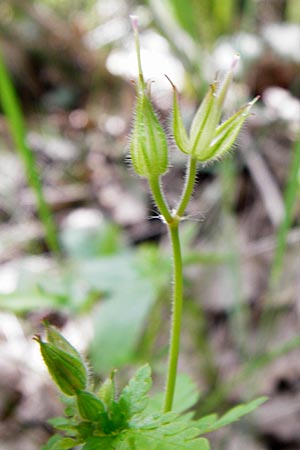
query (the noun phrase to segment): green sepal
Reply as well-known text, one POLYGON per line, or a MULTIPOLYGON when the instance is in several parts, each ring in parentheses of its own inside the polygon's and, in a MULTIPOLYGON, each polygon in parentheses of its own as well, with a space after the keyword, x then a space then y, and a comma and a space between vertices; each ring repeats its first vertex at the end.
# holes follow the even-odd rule
POLYGON ((220 109, 218 105, 216 92, 217 88, 217 84, 216 82, 210 85, 209 90, 204 98, 195 115, 191 125, 190 134, 191 149, 190 153, 199 160, 201 160, 202 154, 209 145, 213 137, 221 115, 220 109))
POLYGON ((77 395, 77 402, 78 410, 82 418, 89 421, 96 422, 100 421, 106 417, 106 409, 104 404, 97 396, 90 392, 83 390, 77 392, 76 397, 77 395))
POLYGON ((47 342, 52 344, 77 358, 79 360, 83 363, 82 357, 81 356, 79 352, 71 345, 69 341, 62 336, 59 332, 56 327, 52 326, 48 321, 43 321, 46 331, 47 342))
POLYGON ((259 97, 257 97, 242 108, 217 128, 215 135, 206 153, 203 154, 201 161, 204 162, 208 160, 211 160, 220 158, 230 150, 235 142, 242 127, 247 118, 249 117, 251 108, 259 97))
POLYGON ((45 343, 39 337, 34 338, 39 342, 42 355, 49 372, 55 382, 62 392, 69 396, 74 396, 77 390, 81 390, 86 388, 88 378, 87 374, 87 370, 84 364, 76 357, 50 343, 45 343))
POLYGON ((149 179, 154 176, 159 176, 165 173, 168 168, 168 148, 166 136, 153 108, 151 101, 145 88, 142 92, 138 92, 133 131, 131 139, 130 150, 131 161, 135 171, 140 175, 149 179))
POLYGON ((234 70, 240 58, 239 55, 235 55, 230 68, 227 72, 223 78, 223 79, 219 85, 217 92, 217 102, 220 109, 221 110, 223 106, 225 98, 227 94, 230 85, 232 81, 233 77, 234 70))
POLYGON ((173 119, 172 123, 173 129, 173 135, 176 143, 179 149, 183 152, 189 154, 191 149, 190 148, 190 141, 183 123, 182 115, 180 109, 178 96, 178 92, 175 86, 168 76, 165 76, 171 84, 173 91, 173 119))
POLYGON ((106 406, 108 410, 111 406, 115 398, 115 383, 114 378, 116 371, 112 371, 111 376, 104 381, 100 387, 98 392, 98 396, 106 406))

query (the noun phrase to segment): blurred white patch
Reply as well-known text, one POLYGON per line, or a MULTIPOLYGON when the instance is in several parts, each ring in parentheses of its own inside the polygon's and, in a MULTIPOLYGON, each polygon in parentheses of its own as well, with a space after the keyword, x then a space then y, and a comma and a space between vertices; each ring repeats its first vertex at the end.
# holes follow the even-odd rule
POLYGON ((300 62, 300 51, 299 47, 300 41, 300 25, 296 24, 282 23, 280 24, 269 24, 265 25, 262 31, 262 34, 265 40, 270 46, 273 50, 286 59, 290 59, 296 62, 300 62))
POLYGON ((119 17, 116 17, 97 27, 91 31, 87 33, 84 39, 85 44, 92 50, 96 50, 101 47, 112 43, 117 40, 123 38, 127 34, 129 27, 129 22, 123 18, 119 17))
POLYGON ((114 115, 107 117, 106 121, 104 126, 106 131, 107 132, 111 135, 116 137, 121 135, 125 130, 126 126, 126 122, 122 117, 114 115))
POLYGON ((231 37, 224 37, 219 40, 213 52, 213 59, 215 67, 215 70, 226 71, 230 66, 235 55, 239 54, 241 57, 236 69, 236 74, 241 74, 244 69, 244 64, 252 61, 258 58, 262 54, 263 48, 263 44, 261 40, 258 36, 248 33, 243 32, 235 34, 231 37))
POLYGON ((81 208, 72 212, 64 219, 63 223, 63 227, 66 228, 80 229, 89 228, 95 228, 100 226, 103 222, 103 217, 100 211, 90 208, 81 208))
MULTIPOLYGON (((164 76, 165 73, 170 77, 180 91, 184 84, 184 69, 180 62, 172 56, 167 41, 162 37, 153 31, 147 31, 141 35, 141 52, 142 64, 145 80, 155 80, 155 91, 163 90, 171 92, 170 85, 164 76)), ((112 50, 107 60, 107 67, 109 71, 115 75, 130 79, 136 79, 138 71, 136 53, 133 38, 123 49, 112 50)))
POLYGON ((68 161, 78 157, 78 150, 74 143, 70 140, 62 137, 54 136, 44 135, 34 132, 30 132, 27 137, 29 146, 35 150, 43 152, 51 158, 63 161, 68 161))
POLYGON ((0 271, 0 294, 9 294, 15 291, 17 287, 19 278, 18 275, 18 271, 17 267, 12 264, 8 263, 2 265, 0 271))
POLYGON ((110 0, 108 1, 98 0, 96 4, 96 11, 99 16, 103 18, 107 18, 112 16, 116 14, 125 13, 126 11, 126 2, 123 0, 110 0))
POLYGON ((263 96, 263 100, 265 104, 271 111, 275 118, 279 118, 287 121, 298 122, 300 121, 300 102, 298 98, 294 98, 290 92, 282 88, 278 87, 270 87, 264 91, 263 96))

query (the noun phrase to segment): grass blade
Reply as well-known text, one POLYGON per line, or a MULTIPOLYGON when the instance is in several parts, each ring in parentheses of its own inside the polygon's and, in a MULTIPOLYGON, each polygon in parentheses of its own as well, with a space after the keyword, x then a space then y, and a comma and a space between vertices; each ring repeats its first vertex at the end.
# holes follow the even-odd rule
POLYGON ((56 227, 51 213, 44 196, 43 189, 34 155, 32 151, 26 143, 26 129, 22 111, 12 82, 6 68, 0 48, 0 100, 5 115, 9 124, 11 134, 17 150, 23 162, 28 183, 31 187, 35 195, 39 217, 44 227, 46 236, 46 241, 48 246, 51 251, 56 253, 59 249, 56 227))

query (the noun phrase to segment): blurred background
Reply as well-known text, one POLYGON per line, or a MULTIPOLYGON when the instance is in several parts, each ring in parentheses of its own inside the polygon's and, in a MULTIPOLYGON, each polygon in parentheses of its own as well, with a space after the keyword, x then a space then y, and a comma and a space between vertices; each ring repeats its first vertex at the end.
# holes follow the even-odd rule
MULTIPOLYGON (((221 413, 234 404, 267 394, 271 399, 254 414, 232 427, 211 435, 214 450, 300 450, 300 339, 299 334, 300 248, 299 200, 300 184, 300 0, 0 0, 0 380, 0 450, 38 450, 54 432, 46 420, 62 412, 57 393, 50 380, 32 336, 41 331, 41 320, 45 317, 60 328, 67 338, 90 358, 96 380, 108 375, 112 367, 119 368, 119 381, 121 385, 135 367, 148 360, 153 368, 156 388, 162 387, 166 363, 171 285, 171 262, 166 233, 152 202, 145 180, 139 179, 130 167, 127 153, 135 96, 134 80, 137 70, 129 14, 139 15, 143 67, 146 78, 152 80, 152 99, 167 132, 170 128, 172 90, 164 75, 168 75, 180 91, 183 116, 187 126, 209 83, 229 66, 234 54, 239 53, 241 58, 234 83, 226 102, 225 117, 256 95, 261 96, 230 157, 219 163, 200 168, 197 185, 182 229, 185 295, 179 389, 183 398, 196 388, 202 392, 196 406, 196 417, 215 411, 221 413)), ((170 140, 171 169, 163 180, 170 205, 175 205, 183 183, 185 158, 170 140)))

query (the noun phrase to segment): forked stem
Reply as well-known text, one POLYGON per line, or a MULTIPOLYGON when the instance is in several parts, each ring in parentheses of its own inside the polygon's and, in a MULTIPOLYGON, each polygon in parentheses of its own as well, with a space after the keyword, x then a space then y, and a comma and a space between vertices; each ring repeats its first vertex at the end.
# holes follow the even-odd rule
POLYGON ((183 295, 183 271, 181 249, 179 233, 179 224, 192 194, 195 182, 196 176, 197 163, 196 159, 191 156, 188 163, 186 180, 181 199, 174 213, 171 213, 169 208, 166 202, 162 191, 159 177, 154 177, 148 180, 153 197, 158 208, 168 229, 172 247, 173 259, 173 278, 174 282, 172 304, 172 312, 168 364, 164 403, 163 408, 164 412, 171 411, 175 392, 178 360, 180 347, 181 323, 182 317, 183 295))
POLYGON ((181 198, 178 205, 176 209, 176 215, 180 217, 182 217, 189 202, 194 188, 197 170, 197 160, 191 155, 190 155, 187 168, 186 179, 185 184, 181 198))

